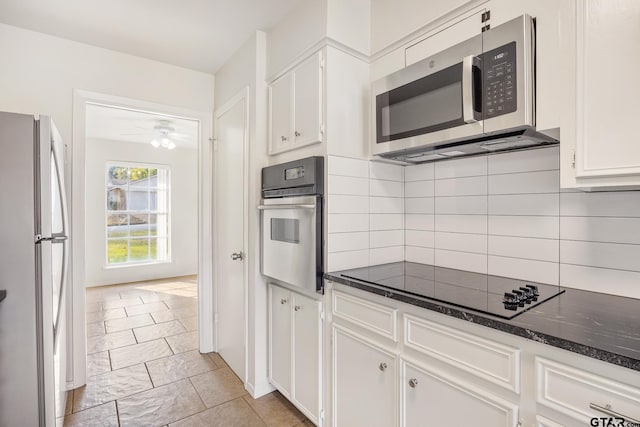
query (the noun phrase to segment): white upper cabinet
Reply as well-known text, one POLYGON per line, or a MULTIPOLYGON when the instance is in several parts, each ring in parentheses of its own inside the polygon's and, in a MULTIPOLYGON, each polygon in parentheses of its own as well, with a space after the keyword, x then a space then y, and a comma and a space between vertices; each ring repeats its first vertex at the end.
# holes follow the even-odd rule
POLYGON ((319 52, 306 60, 294 70, 294 146, 302 146, 322 141, 322 100, 323 96, 322 83, 323 78, 322 69, 322 53, 319 52))
POLYGON ((269 86, 269 105, 270 129, 269 152, 271 154, 282 152, 291 149, 293 145, 293 140, 291 136, 293 105, 292 87, 293 77, 289 72, 277 80, 269 86))
POLYGON ((576 34, 577 46, 575 70, 576 74, 575 121, 575 145, 565 145, 565 149, 574 149, 570 156, 565 154, 561 168, 573 173, 563 175, 563 187, 607 188, 640 187, 640 145, 637 134, 637 115, 639 110, 640 88, 638 81, 638 70, 640 66, 640 50, 637 45, 640 38, 640 3, 636 0, 581 0, 576 3, 576 34))
POLYGON ((454 45, 462 42, 480 34, 483 26, 482 19, 482 14, 485 10, 484 8, 469 15, 465 15, 450 22, 432 32, 405 49, 405 64, 408 66, 442 51, 454 45))
POLYGON ((269 111, 270 129, 269 154, 273 155, 323 141, 323 103, 323 57, 322 52, 318 52, 303 61, 292 70, 276 80, 269 87, 269 111))

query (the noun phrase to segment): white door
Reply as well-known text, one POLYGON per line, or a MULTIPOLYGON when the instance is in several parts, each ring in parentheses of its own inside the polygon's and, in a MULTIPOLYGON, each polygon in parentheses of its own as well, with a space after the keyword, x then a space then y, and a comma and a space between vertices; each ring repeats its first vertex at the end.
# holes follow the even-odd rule
POLYGON ((216 146, 214 154, 215 162, 215 181, 214 192, 216 225, 214 234, 216 253, 216 262, 214 266, 216 277, 217 335, 217 350, 234 372, 244 381, 245 377, 245 303, 244 246, 245 237, 244 224, 245 210, 244 206, 245 192, 244 166, 245 142, 248 136, 246 107, 247 97, 244 90, 241 95, 237 96, 215 113, 216 146))

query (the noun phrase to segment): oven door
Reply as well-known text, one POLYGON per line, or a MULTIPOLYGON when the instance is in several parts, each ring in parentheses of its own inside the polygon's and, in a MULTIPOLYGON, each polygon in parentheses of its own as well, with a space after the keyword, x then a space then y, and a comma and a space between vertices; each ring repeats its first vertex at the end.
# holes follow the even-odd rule
POLYGON ((261 271, 264 275, 290 285, 296 286, 313 293, 322 289, 321 236, 321 224, 318 212, 321 212, 321 197, 289 197, 291 198, 267 199, 259 208, 262 212, 261 271))
POLYGON ((381 154, 463 139, 483 134, 482 111, 482 34, 479 35, 414 64, 373 83, 372 88, 372 115, 373 133, 372 150, 373 154, 381 154))

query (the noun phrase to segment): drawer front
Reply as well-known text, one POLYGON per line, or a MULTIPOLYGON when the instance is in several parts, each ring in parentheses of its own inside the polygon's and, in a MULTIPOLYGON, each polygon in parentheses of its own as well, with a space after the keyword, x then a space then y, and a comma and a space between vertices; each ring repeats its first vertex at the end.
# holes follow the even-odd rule
POLYGON ((559 423, 548 419, 542 416, 538 415, 536 418, 536 427, 567 427, 562 424, 559 423))
POLYGON ((544 358, 536 357, 537 395, 537 402, 558 411, 586 424, 594 417, 616 418, 591 408, 591 403, 604 408, 610 405, 610 410, 640 421, 640 389, 558 363, 544 358))
POLYGON ((404 318, 405 332, 405 346, 426 354, 517 393, 520 393, 520 350, 516 348, 477 337, 430 321, 406 314, 404 318))
POLYGON ((333 316, 347 320, 394 341, 397 342, 397 309, 391 308, 337 291, 333 291, 333 316))

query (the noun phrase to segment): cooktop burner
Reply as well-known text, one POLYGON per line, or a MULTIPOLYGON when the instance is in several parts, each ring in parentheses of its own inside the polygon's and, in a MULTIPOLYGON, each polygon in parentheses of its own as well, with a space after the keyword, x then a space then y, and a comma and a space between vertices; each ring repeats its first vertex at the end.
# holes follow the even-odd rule
POLYGON ((565 291, 561 287, 528 281, 409 262, 397 262, 336 272, 343 277, 369 283, 393 290, 426 298, 508 319, 512 318, 565 291))

